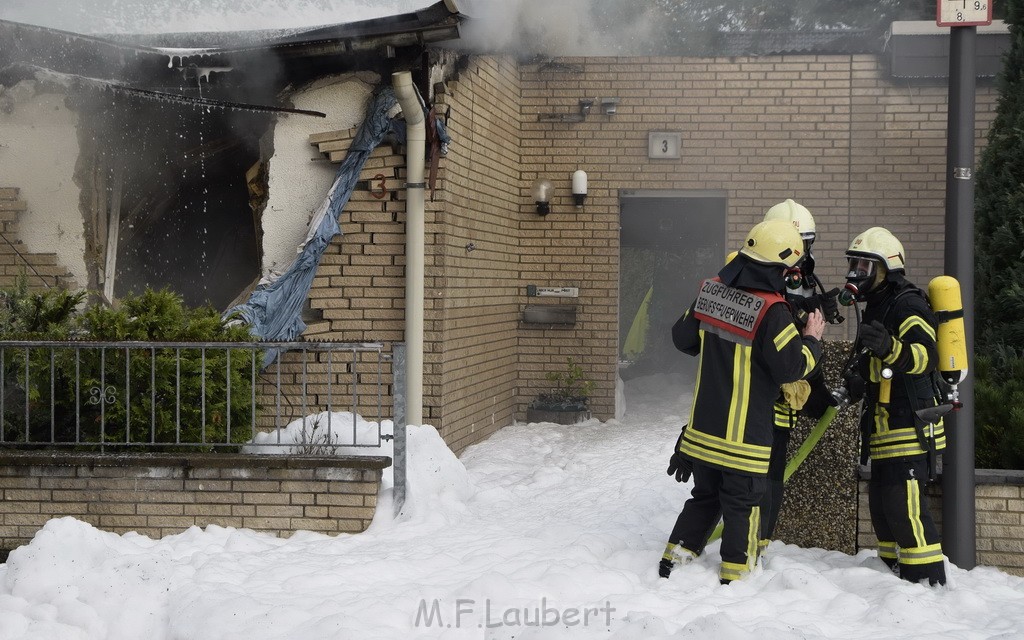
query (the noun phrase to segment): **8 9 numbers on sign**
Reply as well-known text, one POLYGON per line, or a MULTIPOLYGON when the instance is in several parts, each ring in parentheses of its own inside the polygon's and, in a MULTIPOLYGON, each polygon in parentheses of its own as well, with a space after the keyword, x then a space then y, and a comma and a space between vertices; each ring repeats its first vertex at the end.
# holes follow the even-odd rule
POLYGON ((937 25, 942 26, 966 26, 991 24, 991 0, 939 0, 938 6, 937 25))

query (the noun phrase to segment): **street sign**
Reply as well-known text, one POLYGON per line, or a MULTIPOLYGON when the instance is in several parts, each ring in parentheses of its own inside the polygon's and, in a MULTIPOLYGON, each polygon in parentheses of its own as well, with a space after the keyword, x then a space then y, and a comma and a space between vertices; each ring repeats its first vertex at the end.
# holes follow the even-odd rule
POLYGON ((992 0, 937 0, 937 25, 955 27, 988 25, 992 23, 992 0))

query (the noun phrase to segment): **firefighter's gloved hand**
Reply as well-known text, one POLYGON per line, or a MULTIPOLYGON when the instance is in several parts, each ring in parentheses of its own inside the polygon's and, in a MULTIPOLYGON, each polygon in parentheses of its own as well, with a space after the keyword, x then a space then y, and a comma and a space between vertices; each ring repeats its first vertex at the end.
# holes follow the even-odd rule
POLYGON ((864 397, 866 389, 866 383, 859 373, 855 371, 848 371, 843 374, 843 385, 846 390, 848 399, 851 404, 857 403, 864 397))
POLYGON ((791 383, 785 383, 781 385, 781 391, 787 403, 795 410, 801 410, 805 405, 811 392, 811 385, 805 380, 799 380, 791 383))
POLYGON ((671 457, 667 472, 670 476, 674 475, 677 482, 685 482, 690 479, 692 472, 692 462, 676 450, 671 457))
POLYGON ((893 348, 893 338, 887 329, 879 321, 875 320, 867 324, 863 324, 860 329, 860 333, 861 345, 872 353, 876 358, 883 359, 891 353, 893 348))

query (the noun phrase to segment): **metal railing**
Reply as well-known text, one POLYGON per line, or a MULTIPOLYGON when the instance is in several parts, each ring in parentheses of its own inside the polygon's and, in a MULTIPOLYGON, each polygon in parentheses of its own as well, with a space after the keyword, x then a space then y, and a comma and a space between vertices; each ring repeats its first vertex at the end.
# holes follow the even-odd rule
POLYGON ((373 449, 392 436, 381 432, 381 421, 393 417, 393 407, 384 398, 404 396, 404 390, 389 388, 391 359, 381 343, 291 342, 130 342, 0 341, 0 447, 63 447, 107 451, 141 448, 175 451, 233 449, 246 451, 278 448, 281 453, 337 453, 344 448, 373 449), (272 350, 279 355, 269 367, 261 369, 265 353, 272 350))

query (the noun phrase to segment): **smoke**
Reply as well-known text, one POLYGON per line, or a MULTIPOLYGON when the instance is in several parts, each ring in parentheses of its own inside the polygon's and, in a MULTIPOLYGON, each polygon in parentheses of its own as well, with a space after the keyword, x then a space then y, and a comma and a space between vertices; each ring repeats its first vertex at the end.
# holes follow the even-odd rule
MULTIPOLYGON (((127 34, 229 31, 264 29, 288 29, 358 21, 413 11, 432 5, 437 0, 0 0, 0 18, 85 34, 127 34)), ((472 51, 513 53, 523 55, 633 55, 651 53, 654 34, 664 27, 665 12, 653 16, 652 3, 635 0, 455 0, 458 7, 469 18, 464 27, 461 41, 455 45, 472 51)))
POLYGON ((351 22, 412 11, 431 4, 431 0, 0 0, 0 19, 26 23, 86 34, 203 32, 208 31, 233 31, 257 29, 285 29, 351 22))
POLYGON ((463 28, 459 47, 479 52, 502 52, 523 55, 571 56, 578 55, 641 55, 654 53, 652 44, 663 31, 664 12, 654 12, 653 3, 634 0, 457 0, 459 9, 469 17, 463 28))

